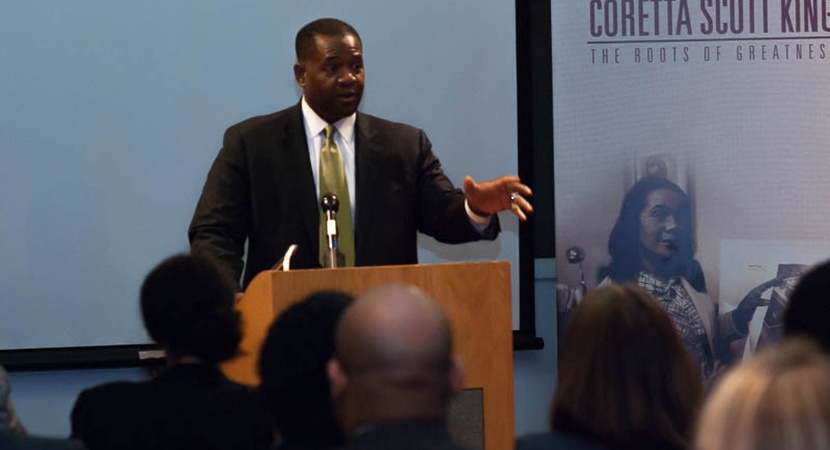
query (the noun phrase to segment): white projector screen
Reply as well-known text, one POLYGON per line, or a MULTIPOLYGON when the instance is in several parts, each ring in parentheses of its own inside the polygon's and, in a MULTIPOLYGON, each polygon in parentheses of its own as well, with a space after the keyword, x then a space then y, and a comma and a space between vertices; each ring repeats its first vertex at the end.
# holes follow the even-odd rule
MULTIPOLYGON (((248 117, 275 111, 296 103, 300 93, 293 80, 294 35, 303 24, 320 17, 338 17, 352 24, 362 35, 367 73, 362 111, 425 129, 447 173, 458 186, 466 173, 479 180, 517 172, 515 33, 514 3, 494 0, 445 2, 327 1, 306 2, 190 0, 166 1, 48 1, 7 3, 0 18, 0 147, 4 159, 0 167, 0 289, 4 313, 0 314, 0 350, 148 343, 138 312, 138 287, 148 270, 166 256, 188 250, 186 232, 197 199, 226 127, 248 117)), ((504 259, 512 261, 514 294, 513 323, 518 328, 518 225, 514 218, 502 214, 504 232, 496 242, 450 247, 422 238, 421 262, 504 259)))

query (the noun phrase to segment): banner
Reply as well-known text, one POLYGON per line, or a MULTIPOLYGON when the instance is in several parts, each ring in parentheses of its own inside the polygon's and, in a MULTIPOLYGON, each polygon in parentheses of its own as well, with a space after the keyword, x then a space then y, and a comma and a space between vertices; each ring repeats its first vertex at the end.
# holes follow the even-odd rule
POLYGON ((667 306, 688 346, 708 376, 755 351, 767 336, 778 340, 780 323, 772 305, 783 308, 791 285, 810 266, 830 256, 830 112, 824 100, 830 89, 830 1, 800 0, 592 0, 590 2, 552 2, 555 202, 558 293, 561 332, 569 311, 586 291, 602 283, 629 281, 645 286, 667 306))

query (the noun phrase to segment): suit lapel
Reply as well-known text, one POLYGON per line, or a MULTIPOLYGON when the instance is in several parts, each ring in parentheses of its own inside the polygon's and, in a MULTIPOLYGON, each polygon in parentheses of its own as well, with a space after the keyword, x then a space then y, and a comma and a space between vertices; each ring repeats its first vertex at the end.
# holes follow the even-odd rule
POLYGON ((358 113, 356 121, 355 154, 356 163, 355 167, 357 207, 356 212, 355 243, 356 260, 359 265, 362 250, 364 247, 366 236, 371 233, 371 221, 375 207, 378 193, 375 191, 384 185, 377 181, 377 171, 372 169, 379 166, 374 162, 380 153, 380 145, 378 135, 368 116, 358 113))
MULTIPOLYGON (((311 244, 310 255, 317 255, 319 246, 319 208, 310 160, 301 106, 297 104, 291 111, 289 119, 285 123, 282 146, 289 160, 284 168, 276 168, 277 176, 290 177, 295 181, 287 185, 297 187, 297 191, 285 193, 285 195, 294 196, 298 207, 299 218, 311 244)), ((315 261, 318 256, 314 256, 315 261)))

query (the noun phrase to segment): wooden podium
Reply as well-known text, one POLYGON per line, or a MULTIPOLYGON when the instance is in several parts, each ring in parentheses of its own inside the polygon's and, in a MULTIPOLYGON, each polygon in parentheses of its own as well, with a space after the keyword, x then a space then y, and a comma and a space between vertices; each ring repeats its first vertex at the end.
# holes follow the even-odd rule
POLYGON ((258 385, 257 356, 272 321, 282 310, 315 291, 330 289, 356 295, 374 286, 391 283, 403 283, 418 286, 431 295, 446 311, 452 323, 454 336, 454 350, 464 363, 465 373, 465 389, 481 389, 483 395, 484 443, 486 449, 511 449, 514 445, 513 359, 510 273, 508 261, 390 266, 262 272, 253 279, 238 306, 242 316, 244 336, 240 346, 242 355, 221 366, 226 375, 235 381, 251 385, 258 385))

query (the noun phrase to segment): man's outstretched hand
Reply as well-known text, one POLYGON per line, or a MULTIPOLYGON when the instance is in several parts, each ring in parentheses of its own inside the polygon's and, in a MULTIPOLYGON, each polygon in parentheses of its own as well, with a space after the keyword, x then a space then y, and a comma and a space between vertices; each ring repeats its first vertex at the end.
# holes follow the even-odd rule
POLYGON ((484 216, 493 214, 503 211, 510 210, 522 221, 527 220, 527 215, 533 212, 533 207, 526 198, 532 196, 532 190, 527 186, 523 184, 518 176, 506 175, 493 180, 478 183, 471 176, 464 176, 464 191, 469 207, 474 213, 484 216))

